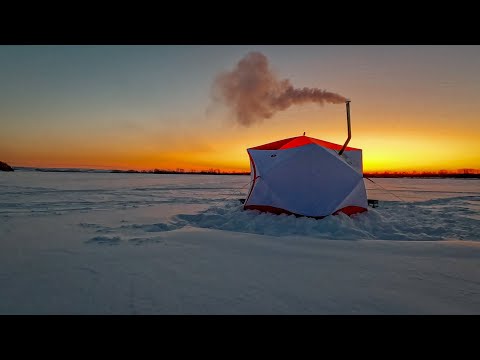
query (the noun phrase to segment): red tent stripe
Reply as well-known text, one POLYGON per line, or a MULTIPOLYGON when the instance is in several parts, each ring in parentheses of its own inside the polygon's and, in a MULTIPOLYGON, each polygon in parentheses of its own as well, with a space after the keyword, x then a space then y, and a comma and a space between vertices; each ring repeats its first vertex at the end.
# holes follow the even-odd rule
MULTIPOLYGON (((262 212, 266 212, 273 213, 278 215, 283 214, 290 215, 294 215, 297 217, 303 217, 304 215, 297 214, 293 212, 280 208, 271 206, 263 205, 248 205, 244 206, 244 210, 257 210, 262 212)), ((337 215, 341 213, 344 213, 349 216, 354 214, 361 213, 367 211, 367 209, 362 207, 356 206, 348 206, 334 212, 332 215, 337 215)), ((322 219, 329 215, 324 216, 305 216, 308 217, 318 219, 322 219)))
MULTIPOLYGON (((341 150, 342 145, 340 145, 317 139, 305 136, 299 136, 297 137, 289 138, 258 146, 249 149, 260 150, 280 150, 298 147, 314 143, 326 148, 334 150, 341 150)), ((361 150, 356 148, 350 147, 346 147, 346 150, 361 150)))

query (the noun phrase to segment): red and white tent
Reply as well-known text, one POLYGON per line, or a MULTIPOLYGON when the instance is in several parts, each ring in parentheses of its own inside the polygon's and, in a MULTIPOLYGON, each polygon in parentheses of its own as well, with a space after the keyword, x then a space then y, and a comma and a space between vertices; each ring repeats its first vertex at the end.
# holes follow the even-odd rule
POLYGON ((362 149, 346 147, 342 155, 338 154, 343 146, 305 136, 298 136, 247 149, 250 158, 252 183, 248 196, 244 204, 244 209, 250 209, 276 213, 283 213, 320 218, 341 212, 349 215, 367 210, 367 198, 363 178, 362 149))

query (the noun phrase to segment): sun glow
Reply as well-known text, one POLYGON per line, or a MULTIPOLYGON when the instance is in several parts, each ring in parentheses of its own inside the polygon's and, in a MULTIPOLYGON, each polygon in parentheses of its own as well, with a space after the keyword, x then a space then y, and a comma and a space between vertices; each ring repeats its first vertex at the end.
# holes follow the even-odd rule
MULTIPOLYGON (((239 124, 227 110, 213 106, 210 92, 213 79, 223 69, 230 69, 250 49, 189 47, 100 48, 61 47, 0 47, 0 94, 0 160, 15 166, 150 170, 163 169, 249 171, 250 167, 247 148, 303 134, 315 138, 343 145, 346 138, 345 104, 329 104, 322 105, 298 102, 285 109, 278 108, 270 118, 239 124), (47 61, 55 61, 56 67, 46 66, 47 61), (78 60, 74 72, 71 65, 74 58, 78 60)), ((312 47, 284 47, 259 49, 266 54, 279 79, 288 79, 298 89, 324 87, 351 99, 352 137, 349 146, 363 149, 364 171, 438 171, 480 167, 480 125, 477 95, 480 91, 478 65, 480 54, 479 47, 312 47)))

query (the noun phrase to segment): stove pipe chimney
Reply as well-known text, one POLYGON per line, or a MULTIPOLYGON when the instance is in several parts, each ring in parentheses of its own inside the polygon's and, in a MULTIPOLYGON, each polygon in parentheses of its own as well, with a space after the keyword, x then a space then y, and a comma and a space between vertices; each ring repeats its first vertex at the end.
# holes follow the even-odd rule
POLYGON ((351 138, 351 132, 350 113, 350 103, 351 101, 347 99, 345 103, 346 103, 347 120, 348 132, 348 136, 342 148, 339 152, 338 154, 341 155, 344 151, 351 138))

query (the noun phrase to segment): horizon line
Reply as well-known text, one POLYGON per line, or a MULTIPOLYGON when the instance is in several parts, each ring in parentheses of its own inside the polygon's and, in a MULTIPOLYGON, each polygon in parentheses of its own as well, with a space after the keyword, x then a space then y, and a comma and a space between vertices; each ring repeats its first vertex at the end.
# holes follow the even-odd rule
MULTIPOLYGON (((91 170, 100 170, 122 172, 152 172, 156 171, 160 172, 181 173, 199 173, 203 172, 216 173, 250 173, 252 170, 223 170, 219 168, 215 168, 211 167, 207 169, 190 169, 180 168, 172 169, 166 168, 134 169, 127 169, 115 168, 111 166, 107 167, 92 167, 58 166, 23 166, 11 165, 12 168, 43 169, 58 169, 91 170)), ((409 175, 432 174, 440 175, 459 174, 480 174, 480 168, 459 168, 454 170, 441 169, 435 170, 425 170, 421 169, 409 170, 371 170, 363 171, 364 174, 371 174, 378 175, 382 174, 387 175, 409 175)))

